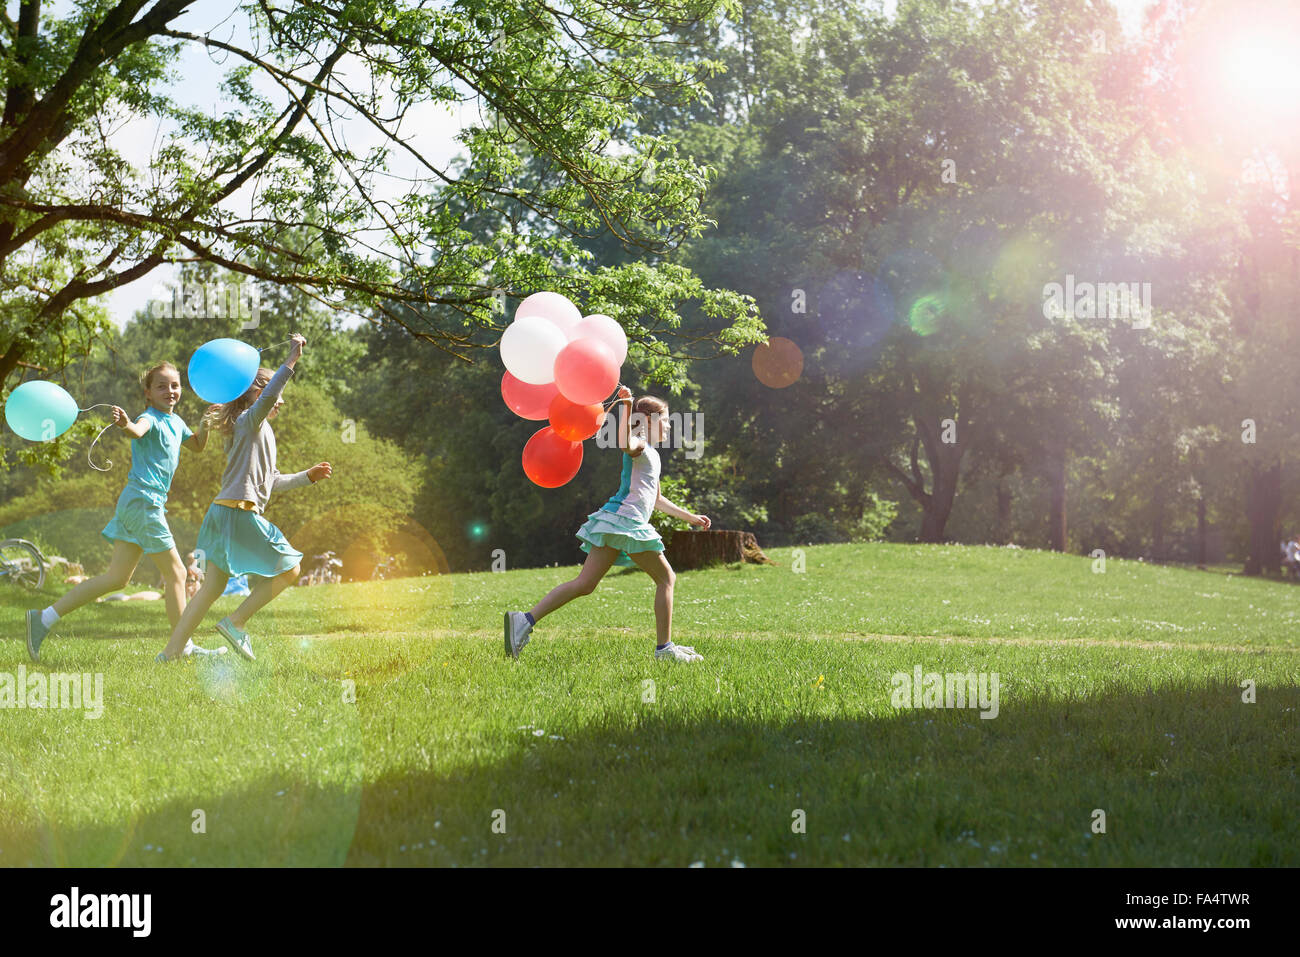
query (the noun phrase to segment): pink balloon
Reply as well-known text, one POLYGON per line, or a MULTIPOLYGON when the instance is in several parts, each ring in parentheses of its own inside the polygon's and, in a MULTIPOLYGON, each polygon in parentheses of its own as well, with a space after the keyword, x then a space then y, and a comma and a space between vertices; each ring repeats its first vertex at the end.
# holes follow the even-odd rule
POLYGON ((582 318, 580 310, 565 296, 552 292, 539 292, 529 296, 522 301, 515 314, 516 319, 527 316, 534 316, 546 319, 558 327, 568 337, 572 338, 572 331, 582 318))
POLYGON ((561 350, 555 359, 555 383, 561 395, 577 405, 589 405, 601 403, 617 386, 620 366, 612 349, 601 340, 587 338, 572 341, 561 350))
POLYGON ((570 334, 570 341, 586 338, 593 338, 602 341, 613 350, 617 363, 621 366, 627 356, 628 344, 626 335, 619 323, 610 317, 602 314, 593 314, 584 318, 578 323, 570 334))
POLYGON ((558 389, 554 383, 539 385, 525 383, 506 371, 501 382, 501 393, 506 405, 515 413, 525 419, 532 420, 544 420, 548 418, 551 401, 558 395, 558 389))

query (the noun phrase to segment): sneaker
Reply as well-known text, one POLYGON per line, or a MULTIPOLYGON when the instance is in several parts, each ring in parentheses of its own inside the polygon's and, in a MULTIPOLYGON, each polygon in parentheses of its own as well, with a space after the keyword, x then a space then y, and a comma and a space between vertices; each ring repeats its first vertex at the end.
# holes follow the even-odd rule
POLYGON ((227 646, 223 645, 215 649, 208 649, 194 644, 192 640, 187 642, 186 646, 182 653, 181 657, 195 657, 218 656, 225 655, 228 651, 227 646))
POLYGON ((232 643, 240 654, 249 660, 255 660, 251 645, 251 637, 245 632, 234 626, 229 617, 221 620, 216 626, 218 631, 232 643))
POLYGON ((515 659, 519 658, 519 653, 529 640, 529 635, 533 626, 529 623, 525 614, 521 612, 506 612, 504 616, 504 638, 505 652, 515 659))
POLYGON ((164 664, 179 660, 180 655, 176 658, 169 658, 165 652, 159 652, 155 658, 155 662, 164 664))
POLYGON ((688 646, 680 646, 670 642, 661 649, 656 648, 654 656, 657 661, 665 659, 682 662, 691 662, 702 661, 703 657, 692 648, 688 646))
POLYGON ((31 661, 39 661, 39 647, 50 631, 42 623, 42 610, 31 610, 26 612, 26 647, 31 661))

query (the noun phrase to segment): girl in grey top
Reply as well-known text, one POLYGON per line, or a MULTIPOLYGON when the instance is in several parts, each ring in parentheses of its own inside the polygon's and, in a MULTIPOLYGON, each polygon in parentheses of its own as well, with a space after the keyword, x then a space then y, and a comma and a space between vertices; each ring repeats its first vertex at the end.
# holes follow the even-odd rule
POLYGON ((253 614, 299 578, 301 553, 293 548, 278 528, 261 516, 273 492, 304 486, 330 477, 333 470, 327 461, 301 472, 283 476, 276 467, 276 442, 270 424, 283 404, 281 393, 303 351, 306 339, 294 334, 286 362, 273 374, 261 368, 246 394, 228 404, 213 406, 207 415, 216 421, 215 430, 226 436, 227 460, 220 492, 206 513, 198 536, 195 559, 206 566, 203 584, 188 605, 158 661, 176 658, 232 575, 248 574, 251 593, 235 612, 218 623, 216 628, 246 658, 254 660, 250 637, 243 629, 253 614))

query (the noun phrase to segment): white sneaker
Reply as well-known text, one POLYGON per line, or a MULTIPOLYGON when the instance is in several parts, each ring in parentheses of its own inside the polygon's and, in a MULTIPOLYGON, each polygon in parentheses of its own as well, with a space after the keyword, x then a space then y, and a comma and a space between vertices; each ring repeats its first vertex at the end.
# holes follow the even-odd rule
POLYGON ((223 645, 215 649, 210 649, 195 645, 191 639, 187 643, 180 657, 207 656, 218 656, 225 655, 228 651, 227 646, 223 645))
POLYGON ((691 662, 702 661, 703 657, 692 648, 688 646, 680 646, 670 642, 661 649, 656 647, 654 656, 656 660, 665 659, 682 662, 691 662))
POLYGON ((529 636, 532 626, 523 612, 506 612, 504 616, 504 640, 505 652, 515 659, 519 658, 519 653, 529 640, 529 636))

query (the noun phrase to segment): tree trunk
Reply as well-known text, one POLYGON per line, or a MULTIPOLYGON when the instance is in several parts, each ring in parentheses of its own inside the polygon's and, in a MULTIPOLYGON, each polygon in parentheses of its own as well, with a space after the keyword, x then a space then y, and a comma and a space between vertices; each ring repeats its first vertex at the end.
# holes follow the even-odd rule
POLYGON ((954 503, 959 469, 959 457, 955 454, 949 453, 940 455, 941 465, 928 500, 924 507, 921 532, 921 541, 929 543, 939 543, 945 540, 944 531, 954 503))
POLYGON ((1162 562, 1165 558, 1165 485, 1158 481, 1153 492, 1152 541, 1153 561, 1162 562))
POLYGON ((1199 568, 1205 568, 1207 564, 1207 540, 1208 536, 1207 521, 1207 509, 1205 500, 1202 495, 1197 501, 1197 564, 1199 568))
POLYGON ((1066 485, 1067 453, 1064 447, 1059 447, 1050 454, 1047 475, 1050 487, 1049 524, 1049 540, 1051 549, 1064 552, 1068 542, 1066 485))
POLYGON ((1278 518, 1281 502, 1281 464, 1275 463, 1267 467, 1256 465, 1252 467, 1247 482, 1247 515, 1250 526, 1250 550, 1244 569, 1245 574, 1254 575, 1277 572, 1280 562, 1280 537, 1278 529, 1278 518))
POLYGON ((702 568, 717 564, 744 562, 763 564, 776 564, 763 553, 752 533, 739 531, 706 530, 674 531, 665 548, 665 557, 675 570, 689 570, 702 568))
POLYGON ((996 492, 996 522, 995 535, 996 543, 1002 545, 1009 544, 1011 539, 1012 494, 1006 483, 1006 475, 1000 477, 996 492))

